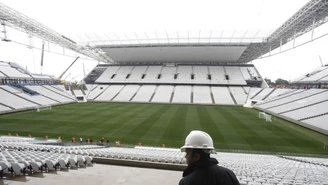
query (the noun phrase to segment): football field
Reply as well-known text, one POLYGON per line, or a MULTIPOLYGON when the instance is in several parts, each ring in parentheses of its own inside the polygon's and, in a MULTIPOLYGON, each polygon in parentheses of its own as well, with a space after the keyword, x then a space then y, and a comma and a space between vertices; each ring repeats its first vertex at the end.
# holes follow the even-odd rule
POLYGON ((281 152, 296 153, 324 154, 328 155, 328 145, 324 150, 324 143, 328 143, 328 136, 323 135, 277 118, 274 118, 273 122, 265 122, 265 120, 259 119, 257 110, 230 106, 175 105, 169 104, 149 104, 127 103, 77 103, 73 104, 53 107, 52 110, 46 110, 39 112, 31 111, 8 114, 0 116, 0 134, 6 135, 10 133, 14 135, 26 136, 30 134, 35 137, 43 137, 46 135, 53 139, 59 136, 66 141, 73 137, 77 138, 82 137, 84 140, 90 136, 94 141, 98 141, 103 137, 108 138, 112 143, 117 140, 124 144, 136 145, 140 141, 143 145, 158 146, 164 144, 168 147, 179 147, 183 145, 186 135, 192 130, 202 130, 207 132, 212 136, 216 148, 220 150, 236 150, 261 151, 277 153, 281 152))

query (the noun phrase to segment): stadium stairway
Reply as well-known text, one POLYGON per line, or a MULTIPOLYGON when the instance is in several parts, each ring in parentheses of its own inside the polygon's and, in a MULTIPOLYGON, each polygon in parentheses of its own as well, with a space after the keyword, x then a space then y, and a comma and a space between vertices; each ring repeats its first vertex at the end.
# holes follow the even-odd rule
MULTIPOLYGON (((105 92, 110 86, 111 85, 108 86, 101 92, 96 96, 92 99, 95 100, 105 92)), ((114 97, 116 97, 118 95, 116 94, 114 97)))
POLYGON ((275 87, 274 89, 265 96, 262 100, 264 100, 270 96, 276 89, 275 87))
POLYGON ((77 100, 75 99, 66 92, 62 90, 57 87, 55 87, 51 85, 48 87, 44 86, 46 85, 41 85, 42 87, 47 89, 57 94, 72 100, 75 101, 77 100), (62 94, 57 91, 63 92, 63 94, 62 94))
POLYGON ((158 85, 156 85, 156 87, 149 101, 149 102, 153 102, 152 101, 157 91, 158 87, 158 85))
POLYGON ((254 95, 249 99, 253 99, 265 89, 262 89, 259 91, 254 95))
POLYGON ((174 94, 176 86, 173 86, 173 88, 169 102, 172 103, 173 97, 174 99, 174 94))
POLYGON ((213 94, 212 87, 210 87, 210 94, 212 103, 215 104, 215 100, 213 94))
POLYGON ((193 102, 194 98, 193 86, 191 86, 191 99, 190 103, 194 103, 194 100, 193 102))
MULTIPOLYGON (((297 121, 304 121, 305 120, 314 118, 323 116, 328 114, 328 112, 324 113, 315 115, 309 117, 303 118, 297 121)), ((327 122, 327 124, 328 124, 328 123, 327 122)))
MULTIPOLYGON (((40 106, 42 105, 36 102, 25 98, 15 93, 11 92, 4 88, 0 87, 0 89, 4 90, 2 91, 6 91, 6 92, 18 97, 32 103, 37 105, 40 106)), ((18 89, 17 88, 16 85, 14 88, 18 89)), ((24 88, 25 90, 29 88, 24 88)), ((19 88, 19 90, 23 90, 21 89, 19 88)), ((23 93, 25 92, 24 90, 23 93)), ((30 91, 32 91, 31 89, 30 91)))
POLYGON ((14 110, 16 109, 8 105, 4 104, 0 102, 0 106, 1 105, 5 107, 7 107, 13 110, 14 110))
POLYGON ((134 100, 133 99, 137 94, 142 86, 140 85, 137 90, 129 100, 130 101, 134 100))
POLYGON ((235 105, 237 105, 237 102, 231 91, 230 87, 228 85, 227 89, 228 87, 229 93, 235 105))

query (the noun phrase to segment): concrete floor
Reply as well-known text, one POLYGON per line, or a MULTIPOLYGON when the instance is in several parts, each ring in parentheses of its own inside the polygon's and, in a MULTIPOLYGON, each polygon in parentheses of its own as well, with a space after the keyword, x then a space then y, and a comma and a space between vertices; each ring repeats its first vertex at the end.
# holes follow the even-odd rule
POLYGON ((45 173, 36 173, 32 175, 24 176, 19 176, 12 178, 9 174, 5 175, 6 179, 0 179, 0 185, 61 185, 65 184, 70 185, 133 185, 158 184, 165 185, 171 185, 178 184, 182 176, 182 172, 176 171, 161 170, 141 168, 106 165, 98 164, 94 164, 94 166, 85 168, 74 169, 70 169, 69 172, 65 171, 61 171, 45 173))

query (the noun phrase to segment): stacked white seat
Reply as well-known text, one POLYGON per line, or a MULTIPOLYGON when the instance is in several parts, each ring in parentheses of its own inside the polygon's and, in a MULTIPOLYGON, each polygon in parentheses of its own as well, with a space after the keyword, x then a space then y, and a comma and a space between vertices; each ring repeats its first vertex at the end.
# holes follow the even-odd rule
POLYGON ((32 101, 42 105, 51 105, 59 103, 43 96, 40 94, 34 95, 30 95, 23 92, 21 90, 8 85, 0 85, 0 87, 15 94, 20 97, 22 97, 24 98, 32 101))
POLYGON ((323 116, 316 117, 309 119, 308 119, 301 121, 311 125, 325 130, 328 131, 328 116, 327 114, 325 115, 321 115, 323 116))
POLYGON ((303 99, 316 93, 319 93, 325 91, 322 89, 308 89, 310 90, 303 91, 299 93, 288 96, 285 97, 280 99, 266 104, 260 107, 265 108, 275 112, 280 110, 278 109, 273 107, 278 106, 287 103, 294 101, 303 99), (274 108, 271 108, 272 107, 274 108))
POLYGON ((274 88, 266 88, 264 89, 258 94, 254 97, 251 99, 257 100, 261 100, 269 94, 273 89, 274 88))
POLYGON ((45 88, 41 86, 37 86, 27 85, 26 87, 39 93, 40 94, 44 95, 58 101, 62 103, 70 102, 74 102, 75 100, 72 99, 57 93, 51 90, 45 88))
POLYGON ((225 75, 224 68, 221 66, 211 66, 209 67, 209 71, 210 73, 212 78, 211 83, 214 84, 229 84, 227 80, 225 79, 225 75))
POLYGON ((161 85, 159 86, 158 86, 154 96, 152 100, 152 102, 170 102, 170 99, 172 95, 173 90, 173 86, 165 85, 161 85))
POLYGON ((228 76, 229 74, 229 80, 228 80, 230 84, 245 85, 246 85, 246 82, 239 68, 240 67, 236 67, 226 66, 225 69, 228 76))
POLYGON ((275 111, 279 113, 280 113, 303 107, 308 106, 312 104, 318 103, 323 101, 324 100, 328 100, 328 92, 325 92, 318 94, 305 98, 295 101, 285 104, 281 106, 279 106, 275 108, 269 109, 275 111))
POLYGON ((109 66, 98 78, 95 82, 99 83, 100 82, 108 82, 110 81, 112 76, 117 73, 117 70, 121 67, 119 66, 109 66))
POLYGON ((225 104, 234 105, 234 102, 231 96, 227 87, 210 87, 212 88, 212 92, 215 102, 215 104, 225 104))
POLYGON ((148 67, 146 66, 135 66, 131 72, 129 78, 124 81, 127 82, 140 82, 142 79, 141 78, 143 74, 145 74, 146 71, 148 67))
POLYGON ((324 102, 317 104, 292 111, 284 113, 281 115, 292 118, 296 120, 298 120, 306 118, 317 115, 323 114, 328 112, 327 108, 328 106, 328 101, 324 102))
POLYGON ((52 90, 52 91, 56 91, 55 92, 64 96, 70 98, 74 100, 76 100, 75 96, 72 95, 70 89, 66 89, 64 85, 42 85, 45 87, 52 90))
POLYGON ((208 78, 209 70, 208 72, 208 67, 206 66, 193 66, 193 70, 195 77, 194 82, 197 83, 208 83, 206 84, 210 83, 210 80, 208 78))
POLYGON ((89 91, 89 95, 88 93, 87 99, 92 100, 95 98, 101 93, 107 89, 109 85, 99 85, 95 87, 94 87, 90 90, 89 91))
POLYGON ((13 110, 11 108, 1 105, 0 106, 0 112, 4 111, 13 110))
POLYGON ((141 81, 144 83, 152 83, 157 82, 158 79, 157 78, 160 73, 162 69, 162 66, 149 66, 146 72, 145 78, 141 81))
POLYGON ((245 80, 253 80, 250 75, 248 69, 248 67, 239 67, 242 74, 245 80))
POLYGON ((192 83, 199 78, 195 75, 195 79, 193 81, 191 78, 192 70, 192 66, 178 66, 177 69, 177 75, 178 75, 176 80, 174 80, 178 83, 192 83))
POLYGON ((206 86, 193 86, 193 101, 194 103, 207 104, 212 104, 212 99, 210 93, 210 87, 206 86))
POLYGON ((172 67, 163 67, 161 73, 161 78, 157 80, 159 81, 156 82, 163 83, 171 83, 169 82, 173 83, 177 80, 174 79, 174 75, 176 74, 176 69, 178 69, 174 66, 172 67))
POLYGON ((122 66, 117 70, 116 75, 116 76, 109 81, 112 82, 123 82, 125 81, 128 74, 130 74, 131 70, 135 67, 133 66, 122 66))
POLYGON ((190 86, 186 86, 180 85, 182 86, 176 86, 174 92, 174 96, 172 100, 172 102, 177 103, 190 103, 191 101, 191 91, 192 87, 190 86))
POLYGON ((100 96, 99 94, 101 93, 98 93, 96 100, 105 101, 109 101, 115 97, 124 87, 124 85, 110 85, 108 88, 108 85, 106 89, 100 96))
POLYGON ((289 89, 276 89, 265 99, 270 99, 270 98, 278 96, 288 92, 289 91, 291 90, 289 89))
POLYGON ((8 92, 3 90, 4 89, 0 89, 0 103, 7 105, 16 109, 29 108, 33 107, 37 107, 38 105, 26 100, 19 97, 8 92))
POLYGON ((8 76, 12 78, 33 78, 30 75, 23 73, 15 68, 14 68, 9 65, 0 65, 0 71, 8 76))
POLYGON ((238 105, 244 105, 246 101, 247 97, 247 95, 242 87, 229 87, 231 92, 235 99, 238 105))
POLYGON ((156 86, 154 85, 145 85, 141 86, 134 98, 130 101, 135 102, 149 102, 150 99, 153 94, 155 89, 156 89, 156 86))
POLYGON ((138 90, 140 86, 138 85, 126 85, 113 100, 114 101, 130 101, 130 100, 137 91, 138 90))
POLYGON ((249 94, 248 98, 249 96, 249 100, 250 99, 254 96, 260 91, 263 89, 261 88, 253 87, 251 88, 250 89, 249 94))

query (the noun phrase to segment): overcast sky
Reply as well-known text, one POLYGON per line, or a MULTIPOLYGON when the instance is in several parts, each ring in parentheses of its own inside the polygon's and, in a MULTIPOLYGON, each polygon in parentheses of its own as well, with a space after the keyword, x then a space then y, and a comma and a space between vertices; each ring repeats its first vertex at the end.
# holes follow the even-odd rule
MULTIPOLYGON (((116 35, 121 38, 130 33, 152 33, 156 32, 183 33, 202 33, 202 37, 206 37, 210 31, 218 32, 224 29, 226 34, 230 34, 234 29, 243 33, 247 30, 251 33, 261 30, 258 36, 265 37, 282 24, 305 4, 308 0, 227 0, 205 0, 201 1, 185 0, 171 0, 159 1, 151 0, 147 1, 143 0, 119 0, 115 1, 103 0, 88 1, 84 0, 58 0, 54 1, 46 0, 0 0, 0 2, 30 17, 56 31, 77 41, 82 37, 107 34, 116 35)), ((328 35, 314 42, 281 54, 253 61, 263 77, 267 77, 274 80, 279 77, 289 80, 296 78, 312 70, 320 67, 320 55, 324 64, 328 64, 328 52, 324 50, 328 47, 328 35)), ((32 50, 20 45, 13 43, 0 42, 0 60, 17 62, 33 72, 40 73, 40 60, 41 54, 39 50, 32 50)), ((59 76, 75 58, 49 53, 45 53, 43 73, 59 76)), ((80 59, 67 74, 71 74, 67 79, 80 80, 83 76, 83 62, 88 73, 97 63, 96 61, 80 59)), ((23 43, 29 43, 26 34, 18 33, 8 28, 8 35, 10 39, 23 43)), ((315 30, 315 37, 328 32, 328 26, 324 25, 315 30)), ((297 40, 297 44, 309 40, 310 35, 308 34, 297 40)), ((50 50, 63 53, 63 49, 55 46, 50 45, 50 50)), ((41 47, 41 41, 35 38, 33 42, 36 47, 41 47)), ((65 51, 65 55, 77 56, 74 52, 65 51)), ((293 46, 289 44, 283 48, 287 48, 293 46)))

